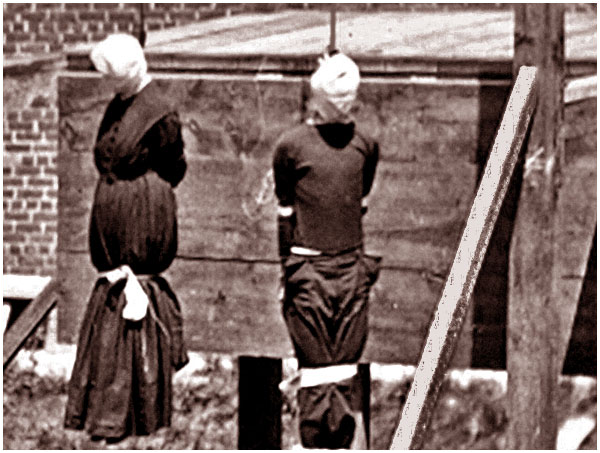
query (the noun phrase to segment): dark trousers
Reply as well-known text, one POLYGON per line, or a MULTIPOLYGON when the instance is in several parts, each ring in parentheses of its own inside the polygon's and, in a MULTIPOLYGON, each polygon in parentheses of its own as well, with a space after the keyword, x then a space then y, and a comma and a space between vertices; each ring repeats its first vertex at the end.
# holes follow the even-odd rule
MULTIPOLYGON (((285 262, 285 296, 283 306, 284 318, 293 343, 300 368, 320 367, 340 364, 357 363, 366 344, 368 329, 368 292, 378 276, 380 259, 364 255, 359 249, 334 256, 306 257, 292 254, 285 262)), ((307 448, 349 448, 354 435, 355 425, 353 414, 361 410, 362 392, 358 379, 354 379, 299 389, 298 398, 300 413, 300 433, 303 446, 307 448)))

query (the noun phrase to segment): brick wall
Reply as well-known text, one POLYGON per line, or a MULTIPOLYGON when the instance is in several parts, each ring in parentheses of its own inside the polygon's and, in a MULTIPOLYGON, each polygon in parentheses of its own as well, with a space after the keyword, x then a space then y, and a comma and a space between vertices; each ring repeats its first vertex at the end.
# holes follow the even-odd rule
MULTIPOLYGON (((3 40, 4 56, 24 55, 48 52, 60 52, 67 45, 76 43, 97 41, 102 39, 108 34, 116 32, 138 33, 140 18, 140 4, 126 3, 3 3, 3 40)), ((216 4, 150 3, 144 5, 144 10, 146 29, 150 31, 184 24, 226 14, 231 7, 226 5, 218 6, 216 4)))
POLYGON ((47 70, 34 73, 8 76, 4 74, 3 135, 4 142, 3 169, 3 249, 4 253, 3 272, 10 273, 50 275, 54 273, 57 223, 57 198, 58 180, 56 175, 57 143, 57 119, 55 75, 47 70))

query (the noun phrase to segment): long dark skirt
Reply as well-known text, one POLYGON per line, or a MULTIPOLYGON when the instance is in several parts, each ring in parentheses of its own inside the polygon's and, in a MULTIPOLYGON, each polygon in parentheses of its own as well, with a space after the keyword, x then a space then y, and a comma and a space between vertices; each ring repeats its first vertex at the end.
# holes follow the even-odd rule
POLYGON ((103 278, 98 280, 92 293, 81 327, 76 359, 68 389, 68 401, 66 410, 65 427, 74 429, 87 430, 92 436, 113 439, 119 439, 131 434, 140 435, 148 434, 170 424, 172 399, 172 372, 184 366, 188 360, 183 340, 181 311, 175 295, 163 277, 154 276, 139 280, 150 301, 148 313, 140 322, 133 322, 123 319, 121 315, 125 302, 123 291, 124 280, 113 285, 103 278))
MULTIPOLYGON (((357 250, 335 256, 304 257, 292 254, 284 264, 286 284, 283 311, 286 324, 292 340, 300 367, 317 367, 347 363, 357 363, 366 343, 368 331, 368 300, 370 288, 378 278, 380 259, 363 255, 361 251, 357 250)), ((300 433, 303 446, 307 448, 349 448, 355 432, 353 413, 361 410, 362 398, 362 388, 355 378, 346 381, 303 388, 298 391, 298 403, 300 411, 300 433)))

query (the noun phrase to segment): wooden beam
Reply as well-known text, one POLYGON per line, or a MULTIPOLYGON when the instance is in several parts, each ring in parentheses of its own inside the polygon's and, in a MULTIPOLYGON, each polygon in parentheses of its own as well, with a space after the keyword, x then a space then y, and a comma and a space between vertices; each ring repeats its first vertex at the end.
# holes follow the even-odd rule
POLYGON ((434 407, 443 376, 447 369, 469 305, 471 295, 504 197, 523 142, 536 101, 536 67, 523 67, 519 71, 473 204, 452 266, 434 316, 406 403, 403 408, 401 419, 393 439, 391 449, 419 448, 422 444, 424 434, 434 407))
POLYGON ((557 423, 556 404, 558 380, 560 369, 557 359, 560 312, 556 304, 571 301, 557 301, 553 294, 554 255, 556 203, 563 145, 559 134, 564 116, 563 102, 564 90, 564 6, 557 4, 520 4, 515 6, 515 65, 525 64, 537 66, 539 73, 539 93, 538 106, 529 137, 518 207, 510 249, 507 339, 508 405, 509 422, 507 432, 507 449, 554 449, 556 445, 557 423))
POLYGON ((239 372, 238 394, 239 398, 238 409, 238 450, 276 450, 281 449, 281 430, 282 396, 278 386, 282 379, 282 360, 262 357, 240 356, 238 360, 239 372))
POLYGON ((30 302, 23 312, 5 334, 3 344, 3 367, 5 370, 14 357, 30 335, 34 331, 57 302, 59 297, 59 281, 55 279, 50 282, 35 299, 30 302))

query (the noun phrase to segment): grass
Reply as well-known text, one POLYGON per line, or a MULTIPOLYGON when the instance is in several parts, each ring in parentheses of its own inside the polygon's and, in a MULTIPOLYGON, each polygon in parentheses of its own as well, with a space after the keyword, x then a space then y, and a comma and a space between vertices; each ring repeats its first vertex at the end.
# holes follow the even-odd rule
MULTIPOLYGON (((174 408, 172 425, 149 436, 128 438, 116 444, 91 441, 85 432, 62 429, 66 398, 66 380, 58 377, 41 377, 33 372, 13 367, 4 372, 3 392, 4 449, 237 449, 237 370, 232 361, 216 354, 205 354, 204 366, 174 380, 174 408)), ((475 378, 467 380, 449 379, 444 382, 424 447, 428 449, 504 449, 506 440, 507 417, 505 392, 502 384, 494 379, 475 378)), ((400 407, 410 386, 410 376, 394 380, 373 378, 371 404, 371 429, 372 449, 387 449, 400 415, 400 407)), ((563 379, 560 386, 559 399, 559 423, 572 413, 591 410, 595 415, 596 393, 595 385, 583 388, 572 379, 563 379)), ((282 445, 285 450, 298 445, 297 424, 297 409, 293 395, 284 396, 282 445)), ((595 434, 587 443, 586 448, 596 449, 595 434)))

